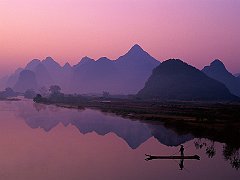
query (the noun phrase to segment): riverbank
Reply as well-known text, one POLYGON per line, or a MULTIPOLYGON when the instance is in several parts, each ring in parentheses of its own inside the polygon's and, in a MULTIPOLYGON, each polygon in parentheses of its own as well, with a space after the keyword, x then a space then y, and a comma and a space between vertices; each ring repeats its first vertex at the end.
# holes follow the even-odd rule
POLYGON ((0 101, 20 101, 22 99, 16 98, 0 98, 0 101))
POLYGON ((80 103, 64 103, 58 102, 54 103, 48 102, 46 103, 54 104, 60 107, 69 108, 75 108, 79 109, 84 108, 89 108, 98 109, 104 112, 109 112, 114 113, 121 116, 135 119, 150 120, 176 120, 192 122, 197 122, 220 123, 224 123, 228 122, 231 123, 235 123, 240 122, 240 104, 222 103, 214 103, 192 102, 156 102, 138 101, 116 100, 109 101, 92 101, 80 103))
POLYGON ((240 144, 238 138, 240 135, 240 103, 224 102, 220 103, 212 102, 194 102, 174 101, 162 102, 144 101, 128 99, 113 99, 91 98, 86 98, 81 101, 67 101, 70 99, 66 99, 63 101, 59 101, 47 99, 43 99, 37 102, 39 103, 48 104, 53 104, 59 107, 67 108, 82 109, 89 108, 99 110, 106 113, 110 113, 130 119, 145 121, 148 123, 157 123, 162 122, 166 126, 181 134, 182 133, 190 133, 200 138, 207 138, 230 144, 234 144, 235 147, 240 147, 240 144))
POLYGON ((72 101, 67 98, 63 100, 49 99, 43 98, 36 101, 37 103, 52 104, 60 107, 67 108, 83 109, 86 108, 98 109, 104 112, 114 113, 121 116, 130 118, 132 119, 164 121, 182 121, 190 123, 205 123, 212 124, 239 123, 240 121, 240 103, 230 103, 224 102, 220 103, 212 102, 194 102, 176 101, 160 102, 146 101, 123 99, 112 99, 104 100, 100 98, 94 98, 90 99, 86 98, 82 100, 72 101))

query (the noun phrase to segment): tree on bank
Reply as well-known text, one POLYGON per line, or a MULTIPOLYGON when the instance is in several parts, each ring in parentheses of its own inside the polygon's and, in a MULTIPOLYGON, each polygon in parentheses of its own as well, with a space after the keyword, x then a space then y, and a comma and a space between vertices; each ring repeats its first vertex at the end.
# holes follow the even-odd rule
POLYGON ((3 91, 0 92, 0 98, 3 99, 11 97, 15 97, 19 94, 15 92, 14 92, 12 88, 9 87, 7 88, 3 91))
POLYGON ((34 99, 32 98, 36 97, 36 93, 33 89, 29 89, 24 93, 24 97, 28 99, 34 99))
POLYGON ((51 95, 56 94, 60 94, 61 90, 60 86, 56 85, 51 85, 53 86, 50 86, 49 90, 51 94, 51 95))
POLYGON ((46 97, 50 94, 49 93, 48 89, 44 86, 39 89, 39 93, 40 93, 42 97, 46 97))

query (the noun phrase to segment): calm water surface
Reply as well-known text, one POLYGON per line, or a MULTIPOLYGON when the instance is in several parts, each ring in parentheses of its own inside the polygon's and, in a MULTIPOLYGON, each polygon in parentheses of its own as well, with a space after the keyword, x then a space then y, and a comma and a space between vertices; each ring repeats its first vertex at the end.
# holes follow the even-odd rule
POLYGON ((6 102, 0 101, 0 179, 7 180, 58 180, 97 179, 112 180, 145 179, 149 180, 160 179, 229 179, 240 179, 240 172, 231 160, 238 156, 237 152, 230 158, 226 158, 228 148, 223 144, 205 139, 198 139, 189 134, 185 134, 179 135, 172 130, 166 128, 161 124, 153 124, 121 118, 112 114, 105 114, 99 111, 87 109, 85 110, 78 110, 59 108, 54 106, 50 106, 35 104, 28 100, 24 100, 17 102, 6 102), (185 154, 190 155, 199 155, 202 160, 185 160, 183 170, 180 169, 178 160, 159 160, 145 161, 145 154, 164 155, 172 155, 179 151, 179 144, 184 144, 185 148, 185 154))

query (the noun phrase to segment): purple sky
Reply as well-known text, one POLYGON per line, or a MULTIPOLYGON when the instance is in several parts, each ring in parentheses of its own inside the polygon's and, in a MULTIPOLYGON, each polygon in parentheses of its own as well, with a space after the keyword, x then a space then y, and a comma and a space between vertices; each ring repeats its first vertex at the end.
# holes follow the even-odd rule
POLYGON ((84 56, 89 56, 96 59, 102 56, 106 56, 112 59, 114 59, 123 54, 133 45, 137 43, 156 58, 162 61, 169 58, 180 58, 189 63, 201 69, 205 65, 209 64, 212 60, 218 58, 222 60, 230 71, 234 73, 240 72, 240 4, 240 0, 50 0, 0 0, 0 75, 11 72, 18 67, 23 66, 29 61, 34 58, 44 59, 47 56, 51 56, 61 64, 68 61, 71 64, 76 64, 84 56))

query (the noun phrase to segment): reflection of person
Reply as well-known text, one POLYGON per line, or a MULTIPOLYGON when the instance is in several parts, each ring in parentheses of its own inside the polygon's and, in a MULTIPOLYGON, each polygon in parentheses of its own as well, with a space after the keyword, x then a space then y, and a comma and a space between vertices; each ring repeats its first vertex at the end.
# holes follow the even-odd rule
POLYGON ((184 166, 184 161, 185 160, 181 159, 179 164, 180 170, 183 170, 184 166))
POLYGON ((182 144, 181 147, 179 151, 180 151, 182 157, 183 155, 184 157, 184 146, 182 144))

